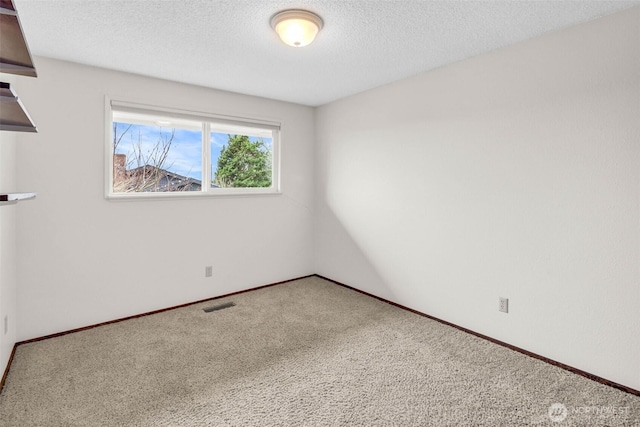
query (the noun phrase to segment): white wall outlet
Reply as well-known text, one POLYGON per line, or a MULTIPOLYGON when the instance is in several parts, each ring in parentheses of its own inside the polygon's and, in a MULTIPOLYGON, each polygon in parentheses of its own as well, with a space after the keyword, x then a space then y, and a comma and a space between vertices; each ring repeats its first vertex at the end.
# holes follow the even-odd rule
POLYGON ((508 313, 508 298, 499 297, 499 311, 501 312, 508 313))
POLYGON ((4 334, 6 335, 8 331, 8 315, 5 315, 4 318, 4 334))
POLYGON ((206 266, 205 269, 205 277, 212 277, 212 266, 206 266))

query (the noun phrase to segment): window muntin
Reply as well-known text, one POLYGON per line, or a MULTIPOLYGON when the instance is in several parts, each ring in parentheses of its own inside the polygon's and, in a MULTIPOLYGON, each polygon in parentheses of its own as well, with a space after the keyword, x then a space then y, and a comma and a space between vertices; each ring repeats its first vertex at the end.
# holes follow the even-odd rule
POLYGON ((143 197, 156 196, 160 197, 213 195, 278 193, 279 124, 225 116, 211 116, 203 114, 177 111, 156 110, 117 104, 111 101, 107 154, 108 161, 107 196, 115 198, 143 197))

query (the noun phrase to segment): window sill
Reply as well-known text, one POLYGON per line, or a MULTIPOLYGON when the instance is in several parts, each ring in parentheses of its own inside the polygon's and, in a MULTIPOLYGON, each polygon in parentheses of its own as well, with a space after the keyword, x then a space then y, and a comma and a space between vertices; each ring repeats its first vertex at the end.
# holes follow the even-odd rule
POLYGON ((265 189, 265 191, 257 191, 253 188, 252 191, 245 191, 234 189, 234 190, 207 192, 177 192, 155 193, 110 193, 105 198, 110 201, 125 201, 160 200, 205 199, 234 198, 249 197, 247 198, 269 196, 277 196, 282 195, 282 192, 271 189, 265 189))

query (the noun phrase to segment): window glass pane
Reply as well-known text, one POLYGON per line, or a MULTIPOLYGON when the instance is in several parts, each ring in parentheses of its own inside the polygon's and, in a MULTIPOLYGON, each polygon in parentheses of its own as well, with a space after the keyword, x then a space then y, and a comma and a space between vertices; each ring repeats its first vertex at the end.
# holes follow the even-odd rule
POLYGON ((178 122, 170 118, 152 117, 135 118, 119 117, 114 113, 112 137, 114 150, 113 167, 113 193, 153 192, 201 191, 202 171, 202 135, 201 124, 197 122, 190 123, 183 121, 178 122))
POLYGON ((256 130, 246 134, 228 133, 215 129, 210 133, 211 149, 211 188, 267 188, 272 186, 273 131, 256 130))

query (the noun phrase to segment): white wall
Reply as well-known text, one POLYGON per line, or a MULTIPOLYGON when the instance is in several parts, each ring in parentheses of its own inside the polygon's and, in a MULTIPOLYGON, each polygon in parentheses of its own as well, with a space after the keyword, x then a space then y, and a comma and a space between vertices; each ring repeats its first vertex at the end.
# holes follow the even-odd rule
POLYGON ((312 108, 36 57, 38 78, 20 82, 19 90, 40 132, 34 135, 21 135, 17 150, 20 167, 17 172, 20 188, 39 192, 36 200, 19 204, 18 233, 18 340, 22 340, 310 274, 312 270, 312 194, 314 115, 312 108), (149 201, 108 201, 104 197, 105 94, 112 99, 204 112, 282 120, 281 196, 149 201), (213 278, 204 278, 205 265, 213 265, 213 278))
POLYGON ((640 160, 640 7, 545 36, 323 106, 317 111, 317 166, 316 271, 320 274, 525 349, 628 386, 640 390, 640 237, 639 232, 640 160), (498 313, 498 296, 510 297, 510 314, 498 313))
MULTIPOLYGON (((13 203, 1 203, 0 208, 0 378, 4 372, 14 345, 16 341, 16 288, 17 284, 16 261, 16 229, 17 223, 16 219, 17 205, 13 203), (4 329, 4 320, 6 315, 8 319, 8 327, 6 335, 4 329)), ((16 146, 17 132, 0 131, 0 193, 9 193, 19 191, 16 187, 16 146)), ((13 84, 15 79, 11 76, 1 75, 3 81, 13 84)))

